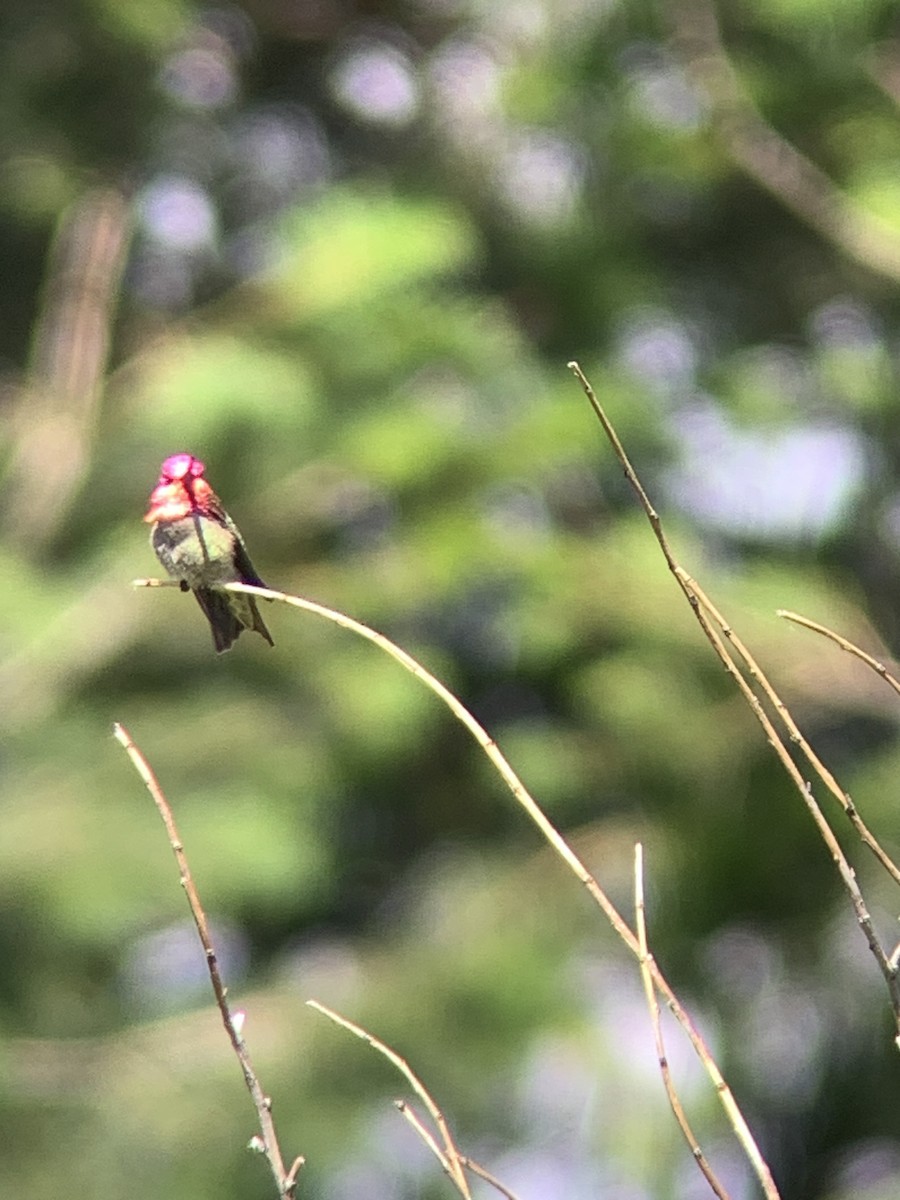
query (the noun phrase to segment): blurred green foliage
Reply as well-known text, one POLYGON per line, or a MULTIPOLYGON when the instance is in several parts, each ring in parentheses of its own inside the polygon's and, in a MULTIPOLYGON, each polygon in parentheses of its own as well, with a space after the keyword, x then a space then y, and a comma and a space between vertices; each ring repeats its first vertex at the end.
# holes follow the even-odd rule
MULTIPOLYGON (((636 968, 520 813, 477 748, 434 698, 371 644, 284 606, 266 612, 276 650, 249 636, 218 660, 197 605, 176 591, 131 591, 128 581, 156 570, 141 517, 161 459, 183 449, 201 456, 268 582, 371 622, 420 658, 469 705, 626 913, 634 840, 645 842, 652 950, 710 1037, 786 1197, 866 1200, 896 1194, 900 1178, 897 1077, 886 996, 824 849, 742 700, 705 643, 565 362, 580 358, 662 515, 679 557, 721 605, 889 850, 895 848, 896 704, 874 674, 774 618, 779 606, 806 612, 886 657, 900 633, 900 441, 897 437, 897 52, 894 9, 884 0, 720 5, 721 45, 707 4, 432 3, 202 6, 143 0, 55 7, 10 0, 0 17, 0 400, 5 418, 0 553, 5 618, 0 635, 0 1017, 3 1021, 0 1192, 31 1200, 68 1188, 98 1200, 272 1196, 267 1167, 245 1151, 255 1118, 218 1021, 162 827, 109 729, 121 720, 147 755, 172 803, 287 1154, 307 1155, 299 1195, 380 1200, 448 1195, 448 1182, 388 1103, 404 1089, 386 1063, 302 1004, 310 996, 341 1009, 406 1055, 444 1106, 461 1145, 525 1198, 704 1195, 664 1101, 636 968), (747 169, 698 64, 726 53, 761 145, 805 154, 847 219, 828 237, 777 169, 747 169), (866 254, 844 235, 866 229, 866 254)), ((695 1129, 735 1196, 754 1193, 711 1091, 673 1028, 668 1050, 695 1129)), ((873 863, 845 836, 879 931, 891 943, 897 900, 873 863)))

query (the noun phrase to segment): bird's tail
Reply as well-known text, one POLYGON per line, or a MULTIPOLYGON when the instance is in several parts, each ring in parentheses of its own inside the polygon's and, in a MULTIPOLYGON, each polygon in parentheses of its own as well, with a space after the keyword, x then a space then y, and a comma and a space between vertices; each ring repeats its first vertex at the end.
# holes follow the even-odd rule
MULTIPOLYGON (((270 646, 274 646, 273 640, 258 610, 255 598, 251 596, 244 597, 249 601, 249 606, 252 617, 252 629, 260 634, 268 642, 270 646)), ((266 586, 263 583, 258 586, 266 586)))
MULTIPOLYGON (((194 590, 194 594, 210 625, 216 651, 222 653, 230 648, 245 626, 238 618, 229 602, 229 594, 215 589, 199 588, 194 590)), ((266 631, 265 635, 271 644, 271 639, 266 631)))

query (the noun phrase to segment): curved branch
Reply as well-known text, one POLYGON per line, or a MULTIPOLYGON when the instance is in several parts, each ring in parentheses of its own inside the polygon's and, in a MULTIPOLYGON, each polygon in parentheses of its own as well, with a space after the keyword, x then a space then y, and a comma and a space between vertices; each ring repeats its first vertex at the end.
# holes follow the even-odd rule
MULTIPOLYGON (((444 703, 454 716, 472 735, 503 779, 513 796, 553 849, 579 880, 606 917, 616 934, 639 963, 643 957, 639 940, 595 878, 530 794, 494 740, 452 692, 411 655, 382 634, 345 614, 304 598, 265 588, 239 583, 224 584, 226 590, 278 601, 317 615, 373 643, 393 658, 444 703)), ((646 965, 656 988, 683 1029, 714 1086, 719 1100, 761 1186, 767 1200, 781 1200, 770 1170, 731 1091, 700 1032, 655 962, 651 959, 646 965)), ((133 581, 136 587, 172 586, 171 580, 140 579, 133 581)))

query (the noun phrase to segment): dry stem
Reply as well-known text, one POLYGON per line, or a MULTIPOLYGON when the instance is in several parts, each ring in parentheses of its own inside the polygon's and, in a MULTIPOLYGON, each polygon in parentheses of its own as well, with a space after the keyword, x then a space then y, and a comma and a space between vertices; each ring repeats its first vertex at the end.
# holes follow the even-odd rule
POLYGON ((450 1133, 449 1128, 441 1110, 419 1077, 415 1074, 407 1061, 367 1030, 317 1001, 311 999, 307 1004, 367 1043, 390 1061, 404 1076, 425 1105, 440 1135, 443 1145, 443 1149, 417 1112, 404 1100, 395 1101, 397 1109, 439 1161, 443 1169, 465 1200, 472 1200, 463 1168, 470 1170, 490 1184, 509 1200, 517 1200, 515 1194, 490 1172, 468 1157, 460 1153, 450 1133))
POLYGON ((642 979, 654 1034, 656 1052, 662 1078, 671 1109, 698 1166, 714 1193, 722 1200, 729 1200, 729 1194, 716 1176, 701 1149, 688 1121, 673 1081, 665 1049, 660 1018, 660 1012, 650 966, 653 960, 648 947, 646 928, 643 875, 643 848, 638 842, 635 846, 635 860, 634 869, 636 929, 641 952, 640 965, 642 979))
POLYGON ((827 627, 801 615, 789 610, 779 609, 777 615, 787 620, 821 634, 835 642, 841 649, 860 659, 885 680, 896 692, 900 695, 900 683, 884 664, 870 655, 841 635, 827 627))
MULTIPOLYGON (((413 657, 380 633, 344 614, 304 598, 246 584, 226 584, 228 590, 279 601, 322 617, 376 645, 391 656, 435 694, 477 741, 517 801, 554 850, 584 886, 629 951, 640 962, 641 950, 636 937, 595 878, 531 796, 495 742, 473 716, 444 685, 413 657)), ((779 1193, 769 1169, 735 1100, 702 1036, 654 961, 647 965, 656 988, 684 1030, 711 1080, 734 1131, 768 1200, 778 1200, 779 1193)), ((133 581, 136 587, 169 586, 171 581, 140 579, 133 581)))
POLYGON ((179 870, 181 884, 185 892, 204 952, 215 997, 224 1025, 257 1112, 262 1136, 254 1139, 251 1144, 262 1152, 269 1163, 281 1200, 291 1200, 295 1193, 298 1173, 304 1162, 302 1157, 295 1158, 290 1168, 286 1171, 274 1124, 271 1099, 264 1093, 254 1069, 240 1029, 241 1022, 231 1010, 227 998, 227 990, 222 981, 206 915, 199 898, 171 809, 153 771, 125 728, 117 722, 114 726, 114 735, 125 750, 152 797, 163 820, 179 870))
POLYGON ((705 594, 697 583, 678 568, 687 583, 713 618, 745 664, 751 677, 757 680, 787 729, 790 741, 799 746, 809 763, 831 793, 838 801, 862 841, 874 854, 896 883, 900 884, 900 870, 883 848, 865 824, 849 794, 842 789, 833 775, 821 761, 800 730, 788 709, 745 645, 705 594))
POLYGON ((568 364, 579 381, 643 508, 668 566, 682 590, 713 649, 737 685, 763 729, 770 744, 801 795, 838 870, 860 926, 887 985, 897 1028, 896 1042, 900 1047, 900 983, 897 966, 885 952, 878 938, 852 869, 812 792, 811 784, 804 779, 756 694, 745 679, 713 625, 717 624, 744 660, 752 677, 758 680, 787 726, 791 740, 802 745, 812 766, 839 798, 857 829, 865 834, 864 838, 896 880, 897 869, 859 818, 853 805, 805 742, 783 703, 741 641, 693 578, 677 563, 663 531, 660 519, 652 505, 609 419, 577 362, 568 364))
POLYGON ((372 1034, 354 1022, 315 1000, 308 1000, 308 1005, 364 1041, 390 1061, 404 1076, 426 1107, 439 1133, 443 1146, 442 1150, 414 1111, 403 1101, 396 1102, 398 1109, 410 1122, 437 1158, 464 1200, 472 1200, 461 1157, 442 1112, 422 1082, 405 1059, 372 1034))
POLYGON ((461 1160, 464 1166, 487 1182, 503 1195, 508 1200, 518 1200, 517 1195, 510 1189, 500 1181, 490 1172, 467 1156, 463 1156, 461 1160))

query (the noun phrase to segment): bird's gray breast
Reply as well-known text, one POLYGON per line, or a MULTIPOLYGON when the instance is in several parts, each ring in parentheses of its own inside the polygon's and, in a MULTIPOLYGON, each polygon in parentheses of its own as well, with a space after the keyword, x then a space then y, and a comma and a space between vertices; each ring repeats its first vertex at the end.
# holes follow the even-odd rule
POLYGON ((151 543, 162 565, 172 577, 185 581, 191 588, 208 587, 234 580, 233 544, 228 532, 216 523, 196 514, 179 520, 156 523, 151 534, 151 543))

